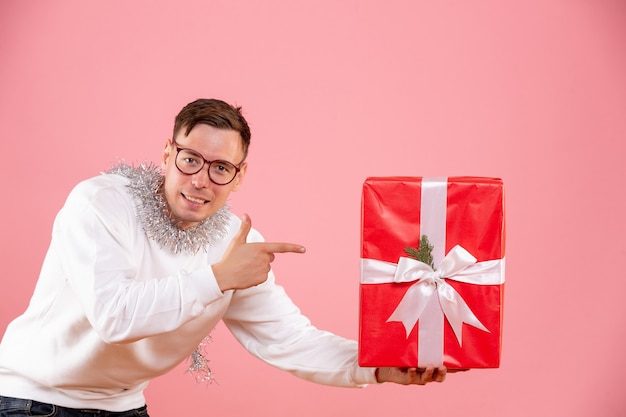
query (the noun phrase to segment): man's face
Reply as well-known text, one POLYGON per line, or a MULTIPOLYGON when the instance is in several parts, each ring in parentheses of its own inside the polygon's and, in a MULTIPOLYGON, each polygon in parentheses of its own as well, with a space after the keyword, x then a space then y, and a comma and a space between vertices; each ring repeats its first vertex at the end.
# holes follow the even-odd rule
POLYGON ((217 185, 210 180, 208 174, 209 164, 205 164, 201 170, 195 174, 187 175, 180 172, 176 166, 175 161, 177 154, 176 146, 168 139, 163 156, 163 165, 165 170, 164 193, 172 218, 178 221, 177 225, 184 230, 194 226, 212 215, 225 204, 231 191, 238 189, 245 175, 247 163, 241 163, 244 158, 240 135, 237 131, 229 129, 221 129, 205 124, 197 124, 186 137, 182 128, 174 139, 179 148, 189 148, 199 153, 208 161, 220 160, 229 162, 237 166, 240 164, 240 171, 231 183, 224 185, 217 185))

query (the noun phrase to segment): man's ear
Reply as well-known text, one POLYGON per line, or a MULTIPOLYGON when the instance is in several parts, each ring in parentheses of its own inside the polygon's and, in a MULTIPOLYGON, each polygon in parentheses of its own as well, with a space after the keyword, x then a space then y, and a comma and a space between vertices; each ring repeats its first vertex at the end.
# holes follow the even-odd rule
POLYGON ((167 166, 167 161, 170 155, 172 147, 171 148, 172 143, 172 139, 167 139, 165 145, 162 157, 162 169, 165 169, 167 166))
POLYGON ((240 166, 240 170, 237 175, 235 179, 233 180, 234 184, 232 191, 237 191, 240 187, 243 182, 245 175, 246 174, 248 165, 247 162, 243 162, 240 166))

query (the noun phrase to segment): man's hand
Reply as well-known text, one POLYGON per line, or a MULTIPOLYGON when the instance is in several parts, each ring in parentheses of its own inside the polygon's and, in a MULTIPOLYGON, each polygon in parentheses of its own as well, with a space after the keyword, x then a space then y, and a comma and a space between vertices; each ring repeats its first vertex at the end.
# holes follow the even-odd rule
POLYGON ((442 382, 446 379, 447 369, 444 365, 437 368, 433 367, 419 368, 378 368, 376 371, 376 378, 378 382, 391 382, 406 385, 416 384, 417 385, 424 385, 431 382, 442 382))
POLYGON ((246 239, 251 227, 251 220, 245 213, 242 217, 242 223, 238 232, 231 242, 221 261, 211 266, 219 286, 222 291, 233 289, 245 289, 260 284, 266 280, 270 269, 270 264, 275 258, 275 253, 305 253, 305 247, 296 244, 280 242, 263 242, 247 243, 246 239))

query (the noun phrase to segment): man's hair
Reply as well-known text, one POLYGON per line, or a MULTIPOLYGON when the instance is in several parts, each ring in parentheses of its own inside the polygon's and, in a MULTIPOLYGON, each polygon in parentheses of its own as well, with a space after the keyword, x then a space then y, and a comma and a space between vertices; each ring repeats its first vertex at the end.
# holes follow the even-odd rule
POLYGON ((215 99, 198 99, 184 106, 176 117, 174 126, 172 139, 174 139, 178 133, 183 129, 186 137, 197 124, 206 124, 221 129, 231 129, 237 131, 241 136, 244 159, 244 161, 247 155, 251 137, 250 129, 247 122, 243 116, 241 111, 241 107, 235 107, 221 100, 215 99))

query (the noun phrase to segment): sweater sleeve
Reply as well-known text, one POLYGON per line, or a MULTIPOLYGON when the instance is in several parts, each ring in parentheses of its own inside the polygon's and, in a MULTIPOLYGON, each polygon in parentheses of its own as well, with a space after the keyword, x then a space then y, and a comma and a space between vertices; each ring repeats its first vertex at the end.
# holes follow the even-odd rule
POLYGON ((224 296, 214 281, 206 278, 210 273, 210 269, 188 273, 183 270, 168 276, 151 276, 155 271, 145 271, 145 266, 137 263, 147 261, 137 257, 138 229, 133 203, 121 187, 109 186, 97 186, 81 184, 70 195, 64 207, 57 217, 53 231, 53 243, 67 283, 76 294, 91 325, 103 340, 110 343, 128 343, 145 337, 172 331, 201 314, 207 304, 224 296))
POLYGON ((262 284, 245 290, 236 291, 223 321, 236 338, 250 353, 273 366, 291 373, 306 380, 327 385, 350 387, 360 387, 376 382, 373 368, 360 368, 357 363, 357 342, 333 334, 315 327, 301 312, 288 296, 283 287, 276 284, 274 274, 270 271, 268 280, 262 284))

